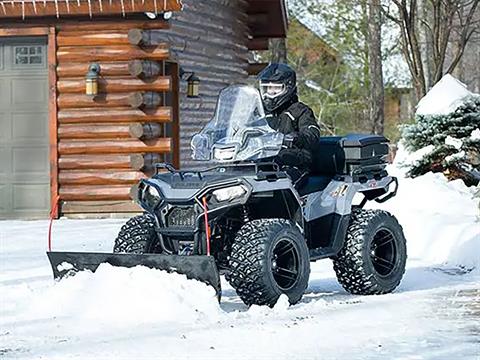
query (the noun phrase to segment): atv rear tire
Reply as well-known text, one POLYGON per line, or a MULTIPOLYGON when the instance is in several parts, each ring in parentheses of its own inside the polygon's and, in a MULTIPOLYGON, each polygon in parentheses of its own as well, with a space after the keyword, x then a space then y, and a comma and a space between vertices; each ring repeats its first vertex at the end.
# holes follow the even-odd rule
POLYGON ((399 284, 404 274, 407 256, 406 249, 406 242, 402 228, 395 217, 386 211, 376 210, 354 210, 351 215, 350 223, 348 228, 344 246, 337 256, 333 258, 334 269, 341 285, 349 292, 353 294, 364 295, 383 294, 392 292, 399 284))
POLYGON ((155 244, 157 236, 155 230, 155 222, 153 217, 147 213, 142 215, 136 216, 127 221, 125 225, 123 225, 115 241, 113 252, 116 253, 125 253, 142 254, 150 252, 150 248, 155 244))
POLYGON ((238 232, 233 243, 229 263, 230 271, 226 274, 226 278, 246 305, 263 305, 274 306, 281 294, 286 294, 291 304, 295 304, 301 299, 308 284, 310 271, 309 252, 304 238, 294 223, 284 219, 262 219, 251 221, 243 226, 238 232))

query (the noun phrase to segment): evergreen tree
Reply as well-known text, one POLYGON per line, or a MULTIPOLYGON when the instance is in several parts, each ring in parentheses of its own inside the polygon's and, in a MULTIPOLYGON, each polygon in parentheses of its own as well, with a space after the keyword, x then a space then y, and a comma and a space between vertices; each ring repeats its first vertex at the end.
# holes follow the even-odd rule
POLYGON ((479 183, 480 177, 480 96, 475 96, 467 101, 454 112, 448 115, 421 115, 416 117, 416 123, 402 127, 403 139, 407 149, 411 151, 417 151, 428 146, 432 149, 409 167, 408 176, 415 177, 431 171, 436 172, 442 172, 450 179, 463 179, 467 185, 475 185, 479 183))

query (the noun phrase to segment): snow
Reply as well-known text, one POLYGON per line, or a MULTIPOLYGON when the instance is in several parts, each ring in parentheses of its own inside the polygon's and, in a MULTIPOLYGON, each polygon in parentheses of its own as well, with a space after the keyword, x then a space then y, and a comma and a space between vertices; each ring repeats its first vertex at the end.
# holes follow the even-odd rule
POLYGON ((458 139, 448 135, 445 140, 445 144, 453 147, 458 150, 462 147, 463 143, 462 139, 458 139))
MULTIPOLYGON (((404 229, 408 243, 408 261, 406 274, 399 288, 393 294, 365 297, 347 294, 337 282, 329 260, 313 263, 309 286, 302 302, 289 307, 287 297, 281 297, 274 308, 254 306, 248 309, 227 283, 223 282, 223 296, 221 305, 216 301, 214 290, 202 283, 187 279, 181 275, 138 267, 130 269, 101 265, 95 274, 83 272, 58 282, 52 280, 50 266, 45 254, 48 221, 0 221, 0 357, 7 359, 183 359, 188 358, 229 359, 262 358, 289 359, 386 359, 448 359, 455 358, 476 359, 480 353, 478 304, 480 300, 480 229, 478 201, 473 199, 474 189, 466 187, 461 181, 448 182, 441 174, 429 174, 413 179, 405 179, 402 168, 397 165, 389 167, 390 173, 399 177, 400 185, 398 195, 387 203, 375 206, 389 211, 397 216, 404 229)), ((54 222, 53 245, 56 250, 110 251, 114 237, 125 220, 75 220, 64 219, 54 222)), ((399 159, 411 156, 400 149, 399 159)))
POLYGON ((399 146, 395 165, 388 168, 389 173, 401 179, 397 196, 385 203, 380 205, 373 203, 368 205, 389 211, 397 217, 403 226, 408 243, 408 255, 426 262, 469 268, 480 269, 480 223, 479 198, 474 198, 475 188, 466 186, 462 180, 449 181, 442 173, 428 173, 415 179, 405 178, 405 169, 398 164, 405 164, 412 154, 408 154, 403 146, 399 146))
POLYGON ((453 112, 468 98, 475 95, 467 89, 466 85, 461 82, 448 73, 427 93, 427 95, 420 100, 417 106, 416 115, 447 115, 453 112))
POLYGON ((465 158, 466 154, 466 152, 462 150, 456 153, 446 156, 444 160, 445 160, 445 163, 454 163, 465 158))
POLYGON ((415 164, 429 154, 435 150, 434 145, 428 145, 418 150, 411 153, 408 153, 402 149, 404 149, 404 146, 401 142, 399 145, 399 151, 398 151, 395 159, 396 163, 399 168, 407 168, 415 164))
POLYGON ((472 131, 470 138, 472 140, 480 140, 480 128, 478 129, 476 129, 472 131))

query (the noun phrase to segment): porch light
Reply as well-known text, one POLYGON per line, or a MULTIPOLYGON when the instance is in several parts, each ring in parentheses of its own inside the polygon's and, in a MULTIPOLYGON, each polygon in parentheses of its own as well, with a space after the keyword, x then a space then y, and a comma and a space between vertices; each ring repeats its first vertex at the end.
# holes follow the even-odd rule
POLYGON ((200 78, 196 76, 197 75, 193 72, 187 72, 182 68, 180 68, 179 74, 181 79, 187 81, 187 97, 190 98, 195 98, 199 97, 200 78))
POLYGON ((98 85, 100 76, 100 65, 96 63, 94 63, 89 65, 88 71, 85 78, 86 84, 86 95, 89 96, 94 97, 99 94, 98 93, 99 87, 98 85))
POLYGON ((199 90, 200 80, 193 72, 192 74, 187 80, 188 84, 187 89, 187 97, 191 98, 195 98, 199 96, 199 90))

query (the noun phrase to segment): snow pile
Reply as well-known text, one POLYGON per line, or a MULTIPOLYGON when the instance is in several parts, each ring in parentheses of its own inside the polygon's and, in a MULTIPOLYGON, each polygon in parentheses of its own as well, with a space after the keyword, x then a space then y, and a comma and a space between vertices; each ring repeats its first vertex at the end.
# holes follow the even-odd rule
POLYGON ((394 165, 388 169, 389 173, 399 178, 399 188, 397 196, 383 204, 375 204, 370 206, 387 210, 396 216, 403 227, 406 236, 409 257, 414 258, 426 263, 446 264, 450 266, 461 266, 469 269, 474 268, 480 269, 480 222, 478 206, 478 198, 474 199, 475 188, 466 186, 462 180, 448 181, 442 173, 430 173, 414 178, 406 178, 402 165, 414 161, 418 154, 406 152, 404 148, 400 146, 394 165))
POLYGON ((185 276, 177 274, 173 274, 140 266, 133 268, 114 267, 109 264, 102 264, 94 274, 88 271, 84 271, 56 283, 40 292, 34 291, 28 297, 28 306, 25 310, 25 316, 29 318, 35 317, 62 318, 68 321, 87 324, 94 322, 96 327, 107 327, 112 326, 125 328, 140 324, 177 323, 175 324, 209 323, 219 317, 221 311, 213 289, 205 284, 197 281, 187 280, 185 276))
POLYGON ((467 88, 467 86, 449 74, 446 74, 428 93, 425 97, 421 99, 417 106, 416 115, 447 115, 455 111, 465 100, 474 95, 467 88))

